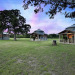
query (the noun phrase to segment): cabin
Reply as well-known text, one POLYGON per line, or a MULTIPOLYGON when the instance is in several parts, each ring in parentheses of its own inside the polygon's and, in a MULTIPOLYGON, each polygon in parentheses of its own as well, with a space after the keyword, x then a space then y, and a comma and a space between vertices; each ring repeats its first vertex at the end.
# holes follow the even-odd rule
POLYGON ((61 43, 74 44, 75 44, 75 24, 71 25, 73 26, 68 27, 64 30, 59 33, 59 37, 60 43, 61 43))
POLYGON ((45 32, 43 30, 39 29, 37 30, 36 30, 31 34, 30 35, 30 39, 33 41, 43 41, 47 40, 47 34, 45 34, 45 32))
MULTIPOLYGON (((3 32, 3 40, 9 40, 9 34, 7 32, 3 32)), ((2 34, 0 32, 0 40, 2 40, 2 34)))

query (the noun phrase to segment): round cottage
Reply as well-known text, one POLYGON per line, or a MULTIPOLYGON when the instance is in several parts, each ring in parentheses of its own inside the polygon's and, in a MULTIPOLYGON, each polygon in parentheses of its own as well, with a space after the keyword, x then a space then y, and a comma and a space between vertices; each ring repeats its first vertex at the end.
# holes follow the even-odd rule
POLYGON ((43 30, 39 29, 37 30, 35 30, 30 36, 31 40, 37 41, 46 40, 47 40, 47 34, 45 34, 45 32, 43 30), (33 38, 33 39, 32 40, 32 38, 33 38))

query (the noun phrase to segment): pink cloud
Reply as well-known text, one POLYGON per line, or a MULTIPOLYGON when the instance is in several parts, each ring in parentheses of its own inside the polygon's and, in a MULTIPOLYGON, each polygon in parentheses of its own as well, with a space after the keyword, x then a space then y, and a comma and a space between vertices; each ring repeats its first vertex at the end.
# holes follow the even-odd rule
POLYGON ((2 9, 4 8, 0 8, 0 11, 4 10, 2 9))
POLYGON ((66 18, 62 15, 61 17, 59 14, 53 19, 49 19, 48 17, 44 18, 46 17, 43 18, 45 19, 39 20, 40 17, 38 16, 41 14, 36 14, 38 15, 33 15, 33 16, 30 21, 29 23, 30 23, 32 28, 31 29, 31 33, 35 30, 37 29, 41 29, 45 31, 45 33, 51 34, 52 33, 58 33, 63 30, 67 27, 73 24, 72 23, 71 21, 70 23, 70 19, 64 19, 66 18))

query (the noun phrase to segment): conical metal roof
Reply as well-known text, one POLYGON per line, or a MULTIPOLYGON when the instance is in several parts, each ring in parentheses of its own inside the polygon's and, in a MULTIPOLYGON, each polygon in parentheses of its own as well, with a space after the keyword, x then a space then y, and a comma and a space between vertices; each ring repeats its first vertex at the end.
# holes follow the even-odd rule
POLYGON ((43 30, 39 29, 37 30, 33 31, 35 32, 45 32, 43 30))
POLYGON ((39 29, 37 30, 36 30, 33 32, 40 35, 44 35, 45 34, 43 30, 39 29))

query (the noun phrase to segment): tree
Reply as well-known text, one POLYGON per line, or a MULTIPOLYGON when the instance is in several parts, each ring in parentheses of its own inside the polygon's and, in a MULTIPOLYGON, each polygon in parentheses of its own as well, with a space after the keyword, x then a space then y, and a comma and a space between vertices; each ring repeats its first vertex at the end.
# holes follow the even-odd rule
POLYGON ((24 24, 22 29, 23 31, 22 32, 26 34, 29 32, 30 32, 30 30, 31 26, 29 24, 25 24, 25 26, 24 24))
POLYGON ((0 11, 2 13, 1 16, 2 16, 1 21, 1 27, 2 31, 1 29, 2 33, 4 31, 2 30, 8 29, 9 32, 9 29, 11 33, 11 30, 14 34, 14 40, 16 40, 16 34, 19 27, 19 21, 18 17, 20 13, 19 14, 19 10, 3 10, 5 11, 0 11), (3 24, 2 25, 2 23, 3 23, 3 24))
POLYGON ((25 24, 26 21, 24 17, 20 15, 19 16, 19 20, 20 26, 19 30, 21 34, 24 34, 22 35, 29 33, 27 32, 31 32, 30 31, 31 26, 29 24, 25 24))
POLYGON ((50 34, 49 33, 48 38, 58 38, 60 36, 57 34, 50 34))
POLYGON ((2 41, 3 39, 3 33, 6 28, 7 28, 6 25, 6 16, 7 18, 6 14, 7 15, 6 11, 0 11, 0 31, 2 35, 2 41))
POLYGON ((10 16, 11 28, 10 30, 13 31, 14 35, 14 40, 16 40, 16 34, 19 33, 17 34, 22 34, 26 33, 27 34, 30 30, 31 26, 26 24, 24 23, 26 23, 26 19, 22 16, 20 15, 20 11, 18 10, 11 10, 10 12, 10 16))
MULTIPOLYGON (((24 5, 23 6, 25 10, 29 8, 30 5, 36 7, 34 11, 35 13, 39 13, 37 12, 42 11, 43 12, 45 6, 49 5, 50 5, 48 12, 46 12, 47 16, 48 14, 50 18, 54 18, 54 14, 55 15, 59 12, 63 12, 61 11, 67 9, 65 8, 74 9, 75 7, 75 0, 23 0, 24 5), (43 4, 44 6, 42 6, 43 4)), ((75 16, 75 11, 72 11, 68 12, 68 11, 64 13, 66 18, 73 18, 74 20, 75 16)))
MULTIPOLYGON (((8 10, 0 11, 0 12, 4 13, 2 12, 8 13, 8 15, 7 13, 5 18, 5 13, 4 15, 3 13, 2 19, 4 19, 4 21, 2 25, 1 23, 1 29, 7 29, 8 29, 8 33, 9 32, 12 33, 10 32, 14 33, 14 39, 16 42, 16 34, 19 33, 23 33, 21 34, 26 33, 28 33, 31 27, 29 26, 31 25, 26 25, 25 22, 26 24, 26 19, 22 16, 20 14, 20 10, 16 10, 18 9, 14 10, 8 10), (4 16, 4 17, 3 18, 3 16, 4 16), (4 27, 6 28, 3 28, 4 27), (28 29, 28 27, 29 27, 29 28, 28 29), (24 31, 24 29, 25 29, 25 30, 24 31)), ((2 20, 0 21, 2 22, 2 20)), ((2 31, 3 30, 1 30, 1 31, 2 31)))

